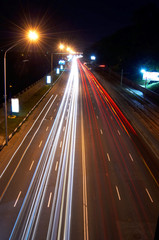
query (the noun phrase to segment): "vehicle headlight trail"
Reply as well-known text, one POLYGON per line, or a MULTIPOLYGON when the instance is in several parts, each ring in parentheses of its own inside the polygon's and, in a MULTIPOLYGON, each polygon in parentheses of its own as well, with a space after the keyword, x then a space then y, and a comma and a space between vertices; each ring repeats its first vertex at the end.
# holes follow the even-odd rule
POLYGON ((10 239, 35 239, 42 210, 48 184, 52 170, 52 167, 54 162, 60 136, 67 111, 68 105, 69 105, 68 117, 67 118, 61 155, 53 200, 49 226, 48 230, 47 239, 53 238, 58 232, 58 237, 59 239, 62 233, 65 239, 69 239, 71 213, 72 195, 73 184, 74 164, 75 148, 76 132, 77 110, 78 88, 78 70, 76 57, 72 61, 72 66, 71 71, 61 104, 48 137, 40 157, 37 167, 33 176, 21 208, 17 218, 10 236, 10 239), (64 231, 61 233, 61 224, 63 218, 64 220, 64 231), (66 194, 66 203, 64 203, 64 197, 66 194), (69 103, 69 98, 70 100, 70 106, 69 103))

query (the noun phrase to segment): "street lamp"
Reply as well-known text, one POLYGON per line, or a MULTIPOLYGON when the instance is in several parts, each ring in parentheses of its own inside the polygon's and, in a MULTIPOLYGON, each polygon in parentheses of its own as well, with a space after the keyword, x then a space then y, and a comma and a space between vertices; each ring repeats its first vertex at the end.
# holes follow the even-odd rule
POLYGON ((66 47, 62 44, 60 44, 59 48, 62 50, 66 47))
MULTIPOLYGON (((55 53, 51 52, 51 79, 53 79, 53 54, 58 54, 60 53, 55 53)), ((64 44, 60 44, 59 47, 60 50, 64 50, 65 48, 64 44)))
MULTIPOLYGON (((22 40, 20 41, 19 41, 6 50, 4 54, 4 97, 5 113, 5 129, 6 141, 6 145, 8 145, 8 139, 7 124, 7 100, 6 85, 6 56, 7 52, 14 48, 15 47, 19 44, 20 44, 22 40)), ((34 30, 30 30, 28 33, 28 39, 35 42, 36 40, 37 42, 38 36, 38 35, 36 31, 34 30)))
POLYGON ((38 37, 39 39, 38 33, 34 30, 29 30, 28 35, 29 40, 33 41, 37 41, 38 37))

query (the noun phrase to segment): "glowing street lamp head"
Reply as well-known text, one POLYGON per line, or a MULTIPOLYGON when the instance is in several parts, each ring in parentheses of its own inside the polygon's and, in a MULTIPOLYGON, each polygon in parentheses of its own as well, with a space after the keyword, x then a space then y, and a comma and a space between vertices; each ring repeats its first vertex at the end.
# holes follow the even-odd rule
POLYGON ((64 45, 62 44, 61 43, 59 47, 62 51, 64 49, 64 45))
POLYGON ((28 34, 28 38, 32 41, 37 41, 38 37, 39 39, 38 33, 34 30, 30 30, 28 34))
POLYGON ((71 50, 71 48, 69 47, 67 47, 67 51, 70 52, 71 50))

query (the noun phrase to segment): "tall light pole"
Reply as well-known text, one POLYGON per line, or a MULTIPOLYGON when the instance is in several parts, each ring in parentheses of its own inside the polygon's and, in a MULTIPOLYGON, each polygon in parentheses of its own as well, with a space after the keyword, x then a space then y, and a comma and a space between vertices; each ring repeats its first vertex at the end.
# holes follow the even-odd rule
MULTIPOLYGON (((6 82, 6 56, 7 52, 14 48, 15 47, 22 42, 20 41, 19 41, 13 45, 5 51, 4 56, 4 103, 5 107, 4 105, 5 119, 5 129, 6 141, 6 145, 8 145, 8 137, 7 122, 7 97, 6 82)), ((30 30, 28 34, 28 36, 29 40, 34 41, 36 41, 38 38, 38 34, 34 31, 30 30)))
POLYGON ((51 81, 53 81, 53 53, 51 53, 51 81))
MULTIPOLYGON (((51 52, 51 79, 53 79, 53 55, 56 54, 61 54, 59 53, 55 53, 51 52)), ((59 48, 61 51, 64 50, 65 47, 62 43, 61 45, 60 43, 59 48)))

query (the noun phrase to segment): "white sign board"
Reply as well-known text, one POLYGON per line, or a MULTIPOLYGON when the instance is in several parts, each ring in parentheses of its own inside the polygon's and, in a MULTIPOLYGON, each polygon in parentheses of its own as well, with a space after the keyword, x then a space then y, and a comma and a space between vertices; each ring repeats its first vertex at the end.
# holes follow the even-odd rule
POLYGON ((17 98, 11 98, 11 108, 12 112, 17 113, 19 113, 19 99, 17 98))
POLYGON ((159 81, 159 72, 146 72, 146 70, 143 74, 143 80, 154 81, 159 81))
POLYGON ((60 66, 61 64, 65 65, 65 60, 60 60, 59 62, 60 66))
POLYGON ((47 82, 46 80, 47 84, 49 84, 51 83, 51 76, 47 76, 47 80, 46 78, 47 82))
POLYGON ((60 73, 60 69, 58 67, 56 70, 56 74, 59 74, 60 73))

